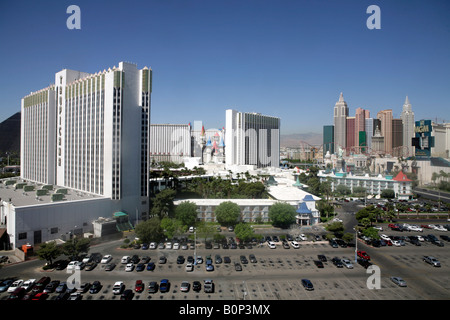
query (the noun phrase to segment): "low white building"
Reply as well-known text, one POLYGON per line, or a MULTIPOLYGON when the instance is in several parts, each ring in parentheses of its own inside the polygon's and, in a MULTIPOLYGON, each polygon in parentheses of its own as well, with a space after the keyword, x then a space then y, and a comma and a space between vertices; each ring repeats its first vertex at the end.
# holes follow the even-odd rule
POLYGON ((223 202, 232 202, 238 205, 241 210, 241 215, 240 220, 246 222, 269 222, 269 211, 271 206, 279 202, 284 202, 293 206, 297 211, 296 223, 303 225, 312 225, 320 222, 320 216, 319 212, 316 208, 316 201, 321 199, 296 186, 296 181, 286 178, 279 177, 274 179, 275 184, 268 186, 268 192, 271 199, 187 199, 174 201, 175 207, 185 201, 194 202, 197 206, 198 220, 209 222, 216 222, 215 209, 223 202), (304 208, 308 209, 306 213, 304 208))
POLYGON ((394 190, 396 199, 405 200, 412 199, 413 194, 412 191, 412 180, 408 179, 403 172, 398 173, 397 176, 388 175, 384 176, 380 174, 376 176, 370 176, 369 174, 361 175, 354 175, 350 173, 328 171, 320 171, 318 175, 321 182, 327 181, 330 178, 332 191, 336 190, 337 186, 342 185, 347 186, 353 193, 353 188, 358 187, 366 188, 367 196, 374 196, 381 195, 382 191, 388 189, 394 190))
POLYGON ((32 245, 58 239, 67 240, 73 235, 80 235, 93 232, 93 222, 100 217, 110 217, 115 209, 120 210, 109 197, 101 196, 66 188, 60 188, 48 185, 26 183, 25 185, 15 184, 5 184, 5 182, 14 180, 5 180, 0 185, 0 222, 6 227, 12 249, 28 243, 32 245))

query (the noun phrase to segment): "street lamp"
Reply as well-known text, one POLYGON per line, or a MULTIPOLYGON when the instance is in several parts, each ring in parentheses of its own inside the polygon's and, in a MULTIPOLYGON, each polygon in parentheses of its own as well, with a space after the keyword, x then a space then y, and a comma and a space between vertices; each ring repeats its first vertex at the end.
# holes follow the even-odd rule
POLYGON ((358 244, 357 235, 357 230, 356 228, 357 226, 354 227, 355 233, 355 263, 357 263, 357 242, 358 244))
POLYGON ((194 232, 194 266, 197 265, 197 261, 196 248, 196 229, 194 232))

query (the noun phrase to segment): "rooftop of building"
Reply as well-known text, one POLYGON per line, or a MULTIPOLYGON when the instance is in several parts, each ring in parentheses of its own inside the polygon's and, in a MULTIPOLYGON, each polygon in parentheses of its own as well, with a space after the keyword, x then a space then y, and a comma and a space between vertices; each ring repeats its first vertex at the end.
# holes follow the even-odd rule
POLYGON ((11 203, 15 207, 23 207, 72 201, 83 201, 95 199, 101 199, 106 197, 59 186, 53 185, 48 185, 24 180, 19 177, 0 180, 0 201, 11 203))

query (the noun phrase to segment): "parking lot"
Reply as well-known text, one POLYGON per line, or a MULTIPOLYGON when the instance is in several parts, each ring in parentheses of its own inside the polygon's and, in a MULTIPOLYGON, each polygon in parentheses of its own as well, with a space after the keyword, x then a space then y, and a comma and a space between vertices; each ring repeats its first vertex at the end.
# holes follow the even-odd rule
MULTIPOLYGON (((372 263, 380 267, 380 289, 370 289, 367 284, 368 278, 373 275, 355 261, 355 247, 333 248, 325 241, 302 241, 299 249, 284 249, 279 242, 274 250, 265 245, 242 249, 207 249, 202 245, 197 246, 196 253, 204 259, 209 255, 213 261, 214 271, 206 271, 205 262, 195 266, 194 271, 186 272, 184 264, 177 264, 177 257, 181 255, 186 259, 195 254, 193 249, 182 250, 166 249, 143 250, 139 249, 120 249, 117 243, 110 245, 106 244, 91 248, 91 252, 99 252, 112 255, 116 267, 111 271, 105 271, 105 264, 99 264, 91 271, 83 270, 79 271, 79 279, 80 283, 100 281, 104 287, 95 295, 88 292, 80 294, 83 300, 119 300, 122 296, 113 294, 112 287, 116 281, 123 281, 126 288, 134 291, 136 280, 142 280, 145 286, 143 292, 133 294, 133 300, 309 300, 395 300, 446 299, 450 298, 450 275, 448 267, 450 263, 450 243, 446 243, 443 248, 424 241, 420 247, 409 244, 399 247, 391 246, 373 248, 358 240, 358 250, 366 250, 371 257, 372 263), (136 254, 140 257, 147 256, 156 264, 153 271, 144 270, 127 272, 121 261, 123 256, 132 256, 136 254), (203 288, 196 293, 191 289, 184 293, 180 289, 181 282, 199 280, 202 284, 205 279, 212 279, 215 285, 214 293, 205 293, 203 288), (169 279, 170 287, 168 292, 147 293, 149 281, 159 282, 163 279, 169 279), (353 262, 353 269, 337 268, 331 261, 332 257, 347 258, 353 262), (423 255, 433 255, 441 261, 441 268, 436 268, 422 261, 423 255), (390 281, 390 276, 402 276, 407 283, 407 287, 400 287, 390 281), (306 291, 301 282, 304 277, 312 281, 315 290, 306 291), (239 261, 243 254, 248 260, 250 254, 254 254, 258 262, 243 264, 239 261), (327 259, 322 268, 318 268, 314 261, 318 260, 319 253, 325 255, 327 259), (221 258, 229 257, 232 262, 216 264, 214 260, 217 253, 221 258), (160 264, 159 259, 162 255, 167 258, 166 264, 160 264), (235 263, 240 263, 243 271, 236 271, 235 263)), ((5 267, 0 271, 1 279, 12 278, 26 280, 30 278, 39 279, 44 276, 49 276, 53 280, 66 281, 73 274, 63 270, 40 271, 44 261, 24 262, 18 270, 16 266, 5 267)), ((0 296, 1 301, 7 299, 9 293, 3 292, 0 296)), ((55 299, 59 294, 50 292, 48 299, 55 299)), ((397 234, 387 230, 385 234, 397 234)))

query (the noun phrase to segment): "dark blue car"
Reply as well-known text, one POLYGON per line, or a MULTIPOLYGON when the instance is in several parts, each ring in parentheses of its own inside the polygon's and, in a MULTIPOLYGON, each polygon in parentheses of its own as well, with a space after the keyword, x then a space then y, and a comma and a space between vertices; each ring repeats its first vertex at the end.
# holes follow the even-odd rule
POLYGON ((162 279, 160 283, 159 289, 161 293, 164 293, 169 291, 170 287, 170 283, 168 279, 162 279))
POLYGON ((147 268, 148 271, 153 271, 155 268, 155 264, 153 262, 149 262, 151 263, 148 263, 147 268))

